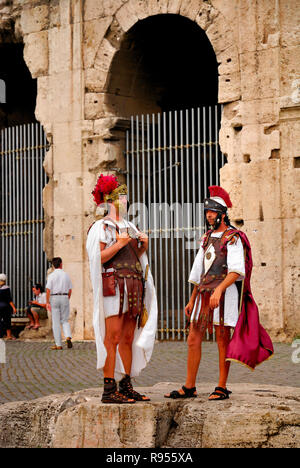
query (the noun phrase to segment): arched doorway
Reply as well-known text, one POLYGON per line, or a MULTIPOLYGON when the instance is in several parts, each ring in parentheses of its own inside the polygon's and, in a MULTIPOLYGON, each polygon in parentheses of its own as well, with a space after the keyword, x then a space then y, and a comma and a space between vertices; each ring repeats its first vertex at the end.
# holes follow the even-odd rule
POLYGON ((136 23, 124 36, 110 68, 106 89, 105 103, 111 113, 119 117, 130 119, 130 129, 127 133, 126 150, 126 172, 131 208, 130 213, 141 229, 145 230, 150 237, 149 257, 158 295, 159 310, 158 337, 162 339, 182 339, 186 333, 184 308, 191 293, 191 285, 187 280, 199 245, 198 241, 204 229, 201 202, 207 194, 207 186, 219 183, 219 169, 226 161, 218 146, 218 137, 222 109, 218 105, 218 65, 213 48, 204 31, 194 22, 180 15, 166 14, 149 17, 136 23))
POLYGON ((35 118, 35 112, 37 92, 37 80, 32 78, 31 74, 24 60, 24 43, 17 41, 12 31, 0 45, 0 83, 5 83, 5 92, 0 100, 0 196, 1 200, 0 219, 0 270, 6 273, 12 292, 13 301, 17 310, 17 315, 13 320, 22 324, 22 318, 27 316, 26 312, 28 301, 32 299, 32 286, 36 283, 45 283, 47 264, 47 260, 43 248, 43 234, 44 220, 42 200, 42 190, 46 183, 46 175, 43 168, 43 161, 48 145, 42 126, 35 118))
POLYGON ((218 104, 218 83, 217 60, 212 46, 205 32, 195 22, 178 15, 166 14, 149 17, 136 23, 124 36, 118 52, 115 55, 110 69, 107 87, 106 104, 115 114, 122 117, 149 112, 187 109, 205 105, 218 104))

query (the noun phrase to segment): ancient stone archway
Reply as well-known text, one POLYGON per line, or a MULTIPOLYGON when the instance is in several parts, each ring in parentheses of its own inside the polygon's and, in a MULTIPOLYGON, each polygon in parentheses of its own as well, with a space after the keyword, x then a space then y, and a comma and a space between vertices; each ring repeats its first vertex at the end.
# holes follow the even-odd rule
MULTIPOLYGON (((167 24, 167 20, 162 17, 177 17, 177 22, 183 27, 187 20, 191 20, 190 29, 196 30, 196 24, 201 28, 203 43, 206 38, 213 48, 218 65, 219 82, 218 103, 234 102, 240 98, 240 73, 238 52, 233 34, 222 14, 211 5, 195 1, 180 7, 180 2, 171 2, 165 7, 166 2, 139 2, 133 0, 125 3, 117 12, 114 17, 108 17, 96 24, 91 24, 87 32, 96 42, 90 41, 85 50, 86 83, 86 116, 96 118, 102 117, 106 114, 115 115, 120 111, 123 115, 127 112, 122 110, 120 105, 118 110, 114 109, 113 97, 110 102, 106 95, 112 91, 117 101, 121 91, 122 83, 116 84, 116 78, 114 74, 118 68, 116 64, 118 57, 120 61, 120 65, 124 65, 124 45, 137 34, 143 20, 145 28, 147 23, 151 25, 151 18, 157 16, 167 24), (103 103, 108 105, 103 114, 103 103)), ((194 43, 195 60, 201 61, 201 52, 194 43)), ((155 45, 156 32, 153 28, 153 41, 155 45)), ((128 104, 130 108, 130 98, 128 104)), ((127 86, 131 84, 127 82, 127 86)))
POLYGON ((180 15, 173 15, 165 14, 152 16, 139 21, 123 36, 120 46, 114 57, 110 68, 106 85, 106 95, 105 104, 116 116, 127 117, 133 114, 194 108, 201 105, 216 104, 218 100, 218 68, 215 54, 208 38, 204 31, 194 22, 180 15))
MULTIPOLYGON (((109 169, 122 163, 118 159, 125 145, 116 135, 111 138, 113 128, 119 129, 119 118, 125 118, 135 113, 159 111, 168 108, 190 107, 209 103, 225 103, 240 100, 240 73, 238 52, 233 33, 221 13, 210 4, 193 1, 187 5, 183 2, 147 2, 130 1, 126 3, 112 16, 97 21, 93 19, 86 30, 86 41, 89 37, 84 54, 85 70, 85 118, 97 121, 100 132, 95 145, 89 145, 87 156, 89 171, 97 171, 100 167, 109 169), (174 89, 179 88, 178 96, 174 98, 175 92, 167 90, 172 75, 158 73, 159 78, 149 72, 151 61, 149 50, 152 42, 159 49, 159 32, 161 25, 166 25, 169 30, 168 40, 175 37, 172 27, 177 27, 178 36, 175 42, 177 46, 181 43, 181 53, 189 43, 187 54, 189 59, 189 68, 197 78, 188 82, 188 73, 184 70, 179 79, 175 81, 174 89), (201 76, 201 67, 205 67, 206 83, 201 76), (182 31, 186 37, 180 39, 182 31), (106 118, 111 119, 105 123, 106 118)), ((158 56, 163 57, 168 47, 154 51, 158 56)), ((94 16, 95 12, 88 9, 88 13, 94 16)), ((152 70, 156 68, 152 57, 152 70)), ((176 67, 172 67, 171 71, 176 72, 176 67)))

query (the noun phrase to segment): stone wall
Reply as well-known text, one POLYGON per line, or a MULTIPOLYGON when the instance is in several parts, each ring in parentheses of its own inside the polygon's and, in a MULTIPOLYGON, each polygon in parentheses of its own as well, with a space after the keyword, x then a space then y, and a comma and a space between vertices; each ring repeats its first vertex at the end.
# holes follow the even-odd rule
POLYGON ((72 307, 75 318, 74 331, 76 338, 92 338, 92 296, 85 248, 86 232, 95 215, 95 208, 90 194, 99 173, 122 163, 121 156, 124 145, 123 126, 131 112, 144 112, 153 105, 149 99, 137 100, 135 96, 121 96, 110 92, 112 64, 126 34, 138 21, 159 14, 174 14, 183 16, 197 23, 206 33, 214 49, 219 66, 219 102, 224 104, 220 141, 222 150, 227 155, 228 163, 221 171, 221 184, 230 192, 234 206, 230 218, 245 230, 252 244, 254 261, 253 280, 253 292, 259 306, 263 325, 279 340, 289 339, 299 332, 299 229, 297 203, 299 199, 299 113, 300 105, 298 56, 299 52, 299 10, 295 2, 271 0, 242 0, 238 2, 230 0, 19 0, 2 1, 0 3, 0 30, 10 31, 25 44, 24 57, 32 76, 38 80, 36 117, 43 125, 52 146, 46 157, 45 166, 50 181, 44 190, 44 204, 46 220, 45 247, 48 256, 61 255, 64 260, 64 268, 71 273, 74 288, 72 307))

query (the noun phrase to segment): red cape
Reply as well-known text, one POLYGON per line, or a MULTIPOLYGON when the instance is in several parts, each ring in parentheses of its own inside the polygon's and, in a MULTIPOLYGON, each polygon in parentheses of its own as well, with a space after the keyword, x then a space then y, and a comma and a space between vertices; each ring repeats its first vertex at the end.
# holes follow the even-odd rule
POLYGON ((229 344, 227 352, 226 359, 236 361, 246 365, 253 370, 259 364, 272 356, 274 352, 273 344, 268 334, 259 322, 259 311, 251 292, 250 281, 253 263, 250 244, 246 234, 241 231, 232 229, 226 237, 225 245, 230 239, 232 234, 239 236, 243 244, 245 253, 245 275, 241 301, 241 310, 237 324, 235 328, 233 336, 229 344))

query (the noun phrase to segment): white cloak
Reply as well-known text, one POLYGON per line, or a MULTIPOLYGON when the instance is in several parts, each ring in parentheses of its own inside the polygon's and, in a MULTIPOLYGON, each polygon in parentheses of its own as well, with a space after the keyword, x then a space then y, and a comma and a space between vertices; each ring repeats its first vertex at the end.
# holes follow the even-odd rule
MULTIPOLYGON (((104 345, 105 331, 105 321, 103 304, 102 283, 102 269, 100 257, 100 249, 101 227, 104 220, 102 219, 93 224, 88 234, 86 246, 89 258, 90 270, 90 275, 93 288, 94 307, 93 312, 93 323, 95 336, 97 355, 97 369, 103 369, 107 356, 107 352, 104 345)), ((132 358, 131 377, 137 377, 150 360, 154 345, 157 326, 157 301, 153 278, 149 268, 146 284, 146 288, 144 301, 148 314, 148 319, 144 327, 139 329, 136 326, 132 348, 132 358)), ((125 373, 124 367, 120 356, 117 349, 115 373, 115 378, 120 379, 125 373)), ((145 270, 148 263, 148 258, 146 252, 139 258, 145 275, 145 270)), ((131 222, 129 224, 137 231, 136 227, 131 222)))

